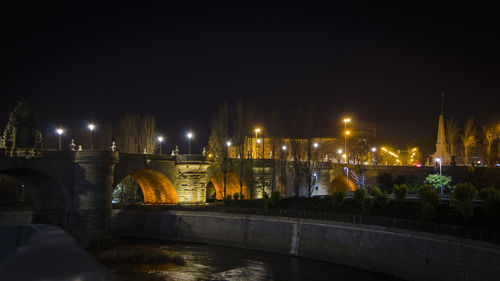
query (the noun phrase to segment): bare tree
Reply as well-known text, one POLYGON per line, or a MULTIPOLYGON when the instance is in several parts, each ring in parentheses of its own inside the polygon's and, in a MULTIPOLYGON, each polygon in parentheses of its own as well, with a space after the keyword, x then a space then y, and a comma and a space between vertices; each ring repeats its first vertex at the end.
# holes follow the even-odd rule
POLYGON ((240 190, 240 194, 243 194, 243 182, 245 175, 245 156, 248 146, 248 134, 250 130, 251 115, 250 109, 244 107, 242 101, 238 101, 232 111, 232 119, 233 123, 234 135, 233 139, 235 143, 238 160, 240 177, 239 178, 240 190))
POLYGON ((155 146, 156 126, 154 117, 150 115, 140 116, 142 115, 135 113, 137 114, 127 114, 120 119, 116 128, 116 132, 114 134, 119 146, 119 151, 127 153, 143 153, 145 150, 150 153, 154 152, 155 146))
POLYGON ((463 136, 462 134, 461 138, 464 148, 464 154, 465 160, 464 164, 467 165, 468 161, 468 156, 471 149, 474 148, 477 142, 476 135, 476 130, 474 124, 473 118, 468 118, 465 124, 463 136))
POLYGON ((485 147, 486 157, 486 161, 488 165, 491 165, 492 160, 493 160, 491 156, 491 151, 492 145, 496 138, 497 138, 497 134, 496 129, 494 126, 483 126, 484 141, 485 147))
POLYGON ((446 127, 446 137, 447 145, 449 149, 451 155, 455 155, 455 146, 457 139, 458 138, 460 129, 459 130, 458 122, 452 118, 451 118, 447 120, 446 127))
MULTIPOLYGON (((227 103, 223 103, 219 108, 217 112, 213 115, 211 123, 211 130, 209 138, 209 147, 210 151, 214 156, 215 165, 214 166, 216 170, 222 172, 223 178, 223 192, 222 196, 226 198, 226 193, 228 156, 228 150, 226 144, 228 140, 228 116, 227 103)), ((216 175, 216 180, 220 179, 216 175)))

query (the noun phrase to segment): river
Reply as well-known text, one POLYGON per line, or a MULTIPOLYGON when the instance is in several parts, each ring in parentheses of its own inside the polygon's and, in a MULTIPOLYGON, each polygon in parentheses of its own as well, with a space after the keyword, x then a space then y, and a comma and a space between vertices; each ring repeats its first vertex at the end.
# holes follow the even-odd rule
POLYGON ((122 240, 115 246, 94 254, 116 275, 118 280, 143 280, 147 281, 160 280, 339 280, 399 280, 389 276, 360 270, 344 266, 316 261, 307 259, 234 248, 191 243, 186 243, 152 240, 128 240, 122 240), (116 255, 116 251, 133 251, 130 249, 140 249, 140 255, 151 257, 160 253, 177 258, 172 261, 153 262, 145 261, 141 257, 126 261, 116 262, 116 258, 109 258, 109 252, 116 255), (107 253, 108 258, 103 258, 107 253))

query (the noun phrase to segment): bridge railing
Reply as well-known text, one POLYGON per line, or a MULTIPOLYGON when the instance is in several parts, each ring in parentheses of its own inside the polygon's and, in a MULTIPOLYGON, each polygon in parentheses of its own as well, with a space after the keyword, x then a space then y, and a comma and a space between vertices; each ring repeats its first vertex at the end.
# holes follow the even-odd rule
POLYGON ((113 208, 118 209, 164 210, 179 211, 211 212, 232 213, 238 214, 276 216, 297 219, 309 219, 326 220, 363 225, 372 225, 438 234, 493 243, 500 244, 500 232, 465 227, 454 225, 441 224, 429 222, 389 217, 380 217, 350 214, 284 209, 248 208, 242 208, 220 205, 172 205, 164 204, 151 205, 133 204, 131 205, 113 205, 113 208))

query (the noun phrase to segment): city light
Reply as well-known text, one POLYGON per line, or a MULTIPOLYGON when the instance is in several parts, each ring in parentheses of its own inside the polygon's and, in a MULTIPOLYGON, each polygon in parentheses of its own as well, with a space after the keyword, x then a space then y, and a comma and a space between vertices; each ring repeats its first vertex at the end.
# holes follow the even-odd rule
POLYGON ((338 149, 337 151, 339 155, 343 153, 343 150, 342 149, 338 149))
POLYGON ((65 131, 61 128, 57 128, 56 130, 56 134, 57 133, 59 137, 59 141, 58 146, 60 152, 61 150, 61 137, 64 132, 65 131))
POLYGON ((188 142, 188 147, 189 145, 188 151, 188 155, 191 155, 191 139, 193 138, 193 134, 192 132, 188 132, 187 134, 188 142))
POLYGON ((314 148, 318 148, 319 144, 318 143, 314 143, 313 146, 314 148))
POLYGON ((372 147, 371 151, 372 149, 372 152, 376 152, 377 150, 377 148, 376 147, 372 147))
POLYGON ((261 139, 259 137, 257 140, 258 145, 259 144, 261 143, 261 139))
POLYGON ((159 153, 161 156, 162 152, 162 143, 164 139, 162 136, 159 136, 157 139, 159 143, 159 153))
POLYGON ((231 141, 227 141, 226 144, 229 148, 231 145, 231 141))
POLYGON ((344 123, 348 123, 352 121, 351 120, 350 118, 344 118, 343 121, 344 123))
POLYGON ((283 147, 282 145, 282 150, 286 151, 287 147, 284 145, 283 147))
POLYGON ((348 130, 346 131, 345 132, 346 135, 350 135, 350 131, 348 130))
POLYGON ((93 141, 92 137, 94 128, 95 130, 95 125, 91 123, 89 125, 88 123, 88 128, 90 131, 90 149, 93 150, 93 141))

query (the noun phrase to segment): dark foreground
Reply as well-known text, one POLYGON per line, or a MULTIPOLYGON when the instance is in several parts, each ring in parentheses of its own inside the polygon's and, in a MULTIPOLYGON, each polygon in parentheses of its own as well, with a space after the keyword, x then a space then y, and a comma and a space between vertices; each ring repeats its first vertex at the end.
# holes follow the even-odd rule
POLYGON ((111 270, 118 280, 269 280, 399 280, 385 275, 353 269, 348 267, 300 258, 248 250, 191 243, 186 243, 152 240, 133 240, 127 239, 114 246, 95 252, 96 257, 111 270), (119 258, 122 261, 116 262, 119 258))

